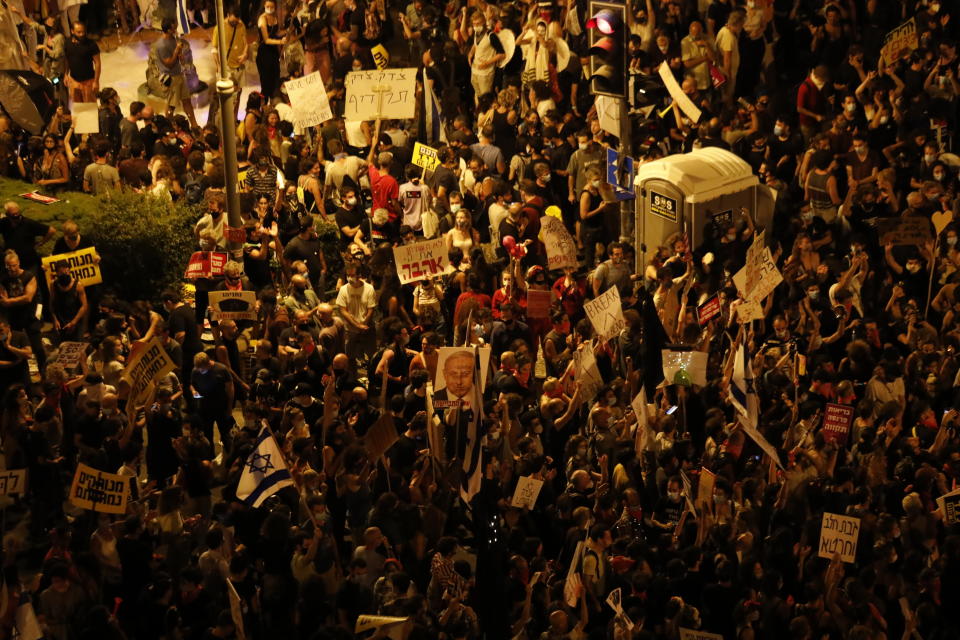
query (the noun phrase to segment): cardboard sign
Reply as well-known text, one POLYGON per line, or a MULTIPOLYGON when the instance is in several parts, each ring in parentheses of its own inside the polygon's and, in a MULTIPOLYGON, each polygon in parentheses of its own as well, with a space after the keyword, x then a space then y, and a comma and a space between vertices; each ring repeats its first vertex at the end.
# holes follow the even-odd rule
POLYGON ((345 80, 346 95, 343 118, 352 121, 365 121, 378 119, 411 119, 415 118, 416 97, 415 93, 417 68, 401 68, 372 71, 360 71, 348 73, 345 80))
POLYGON ((837 552, 843 562, 854 562, 856 554, 860 527, 860 519, 831 513, 825 512, 822 518, 818 556, 831 559, 837 552))
POLYGON ((953 221, 954 215, 952 211, 946 210, 948 211, 940 211, 935 213, 931 216, 931 220, 938 235, 953 221))
POLYGON ((723 640, 723 636, 720 634, 708 632, 700 630, 694 630, 681 627, 679 628, 680 636, 680 640, 723 640))
POLYGON ((698 322, 701 327, 707 325, 705 324, 720 313, 720 305, 719 294, 713 296, 701 305, 697 307, 697 314, 698 322))
POLYGON ((237 638, 240 640, 244 640, 245 636, 243 620, 243 613, 241 600, 231 580, 227 578, 226 582, 231 618, 235 627, 237 638))
POLYGON ((574 353, 573 361, 576 381, 581 384, 581 401, 588 403, 592 401, 604 384, 598 368, 592 341, 574 353))
POLYGON ((136 407, 145 404, 153 390, 155 384, 168 374, 175 369, 175 365, 160 343, 158 338, 154 337, 129 361, 122 374, 122 378, 130 385, 130 392, 127 400, 128 404, 136 407))
POLYGON ((697 493, 695 504, 698 509, 702 508, 702 505, 713 502, 712 494, 716 481, 716 475, 712 472, 703 466, 700 471, 697 493))
POLYGON ((382 70, 386 69, 390 58, 388 50, 381 44, 378 44, 370 49, 371 54, 378 70, 382 70))
POLYGON ((885 245, 891 243, 895 245, 922 245, 931 240, 931 224, 928 218, 912 216, 900 218, 877 218, 876 223, 877 234, 880 238, 880 244, 885 245))
POLYGON ((41 259, 42 265, 47 281, 48 287, 52 287, 56 269, 55 264, 61 261, 69 262, 71 272, 84 287, 88 287, 102 283, 102 277, 100 268, 97 262, 97 253, 94 246, 76 251, 48 256, 41 259))
POLYGON ((826 404, 822 428, 824 439, 829 442, 835 442, 842 446, 846 444, 848 440, 851 426, 854 418, 854 407, 846 405, 831 403, 826 404))
POLYGON ((212 278, 222 276, 229 256, 226 252, 205 252, 199 251, 192 254, 189 260, 188 265, 185 271, 184 278, 190 280, 204 278, 212 278))
POLYGON ((568 569, 564 585, 564 600, 568 606, 573 607, 576 605, 578 598, 577 592, 582 582, 579 573, 581 563, 584 549, 584 542, 581 540, 577 542, 574 554, 568 569))
POLYGON ((655 441, 655 435, 649 425, 649 415, 647 403, 646 393, 642 385, 640 389, 631 402, 631 406, 637 419, 637 423, 634 440, 636 453, 638 458, 642 456, 644 451, 652 449, 655 441))
POLYGON ((937 498, 937 503, 943 516, 945 524, 949 526, 960 521, 960 489, 958 489, 937 498))
POLYGON ((365 444, 370 460, 375 462, 381 458, 393 445, 399 438, 392 416, 388 413, 386 413, 379 418, 365 435, 365 444))
POLYGON ((545 481, 527 476, 520 476, 518 483, 511 501, 511 506, 531 510, 535 507, 536 501, 545 481))
POLYGON ((667 196, 651 190, 649 202, 649 208, 651 213, 672 222, 676 222, 678 214, 677 212, 678 206, 676 199, 667 196))
POLYGON ((442 237, 437 239, 423 241, 408 245, 395 246, 393 250, 397 273, 402 284, 420 281, 426 278, 439 276, 447 271, 449 266, 446 240, 442 237))
POLYGON ((589 319, 599 339, 603 342, 618 336, 625 326, 625 320, 623 314, 621 300, 617 286, 612 286, 596 298, 585 303, 584 308, 589 319))
POLYGON ((548 290, 537 290, 531 289, 527 291, 527 301, 526 314, 528 319, 540 319, 549 318, 552 296, 552 292, 548 290))
POLYGON ((662 351, 663 371, 666 383, 670 385, 675 384, 683 386, 698 385, 702 387, 706 385, 706 374, 708 354, 700 351, 684 351, 665 349, 662 351))
POLYGON ((74 102, 71 108, 72 119, 74 126, 74 132, 77 134, 99 133, 99 128, 98 105, 95 103, 86 103, 74 102))
POLYGON ((220 321, 229 320, 256 320, 257 316, 256 307, 256 293, 252 291, 210 291, 209 296, 210 307, 220 321))
POLYGON ((882 42, 881 54, 887 66, 892 66, 901 58, 916 50, 919 46, 916 18, 914 17, 889 32, 884 38, 882 42))
POLYGON ((6 470, 0 471, 0 496, 13 495, 23 495, 25 491, 27 470, 23 469, 17 470, 6 470))
POLYGON ((761 306, 760 302, 751 300, 741 300, 740 304, 737 307, 737 319, 740 324, 756 320, 762 320, 764 317, 763 307, 761 306))
POLYGON ((760 303, 782 282, 783 278, 773 259, 769 248, 765 246, 765 239, 764 232, 759 232, 747 252, 745 266, 733 276, 734 283, 744 300, 760 303))
POLYGON ((129 477, 103 472, 83 464, 79 463, 72 482, 69 497, 71 503, 79 507, 105 513, 122 514, 126 513, 126 506, 129 495, 129 477))
POLYGON ((288 95, 293 112, 294 124, 302 129, 318 125, 333 118, 332 112, 320 72, 314 72, 308 75, 285 82, 284 87, 288 95))
POLYGON ((657 71, 674 101, 685 115, 695 124, 698 122, 702 115, 700 110, 683 91, 675 78, 671 69, 667 61, 663 61, 657 71))
POLYGON ((424 145, 419 142, 415 142, 411 162, 415 165, 420 167, 428 171, 433 171, 440 163, 437 149, 424 145))
POLYGON ((67 371, 79 369, 86 354, 88 343, 84 342, 78 342, 66 341, 61 343, 58 349, 57 354, 56 362, 63 366, 67 371))
POLYGON ((576 242, 562 221, 552 216, 544 216, 540 218, 541 227, 539 237, 545 246, 547 254, 547 266, 548 270, 562 269, 568 267, 576 268, 578 266, 576 242))

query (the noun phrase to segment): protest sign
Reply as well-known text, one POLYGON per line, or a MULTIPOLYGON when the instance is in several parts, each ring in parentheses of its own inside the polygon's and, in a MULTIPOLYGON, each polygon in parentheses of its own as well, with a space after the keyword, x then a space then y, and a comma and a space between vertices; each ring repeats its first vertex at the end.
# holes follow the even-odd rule
POLYGON ((129 494, 129 477, 100 471, 79 462, 74 476, 69 495, 70 502, 78 507, 105 513, 124 514, 129 494))
POLYGON ((257 316, 256 307, 256 293, 252 291, 223 291, 209 291, 209 304, 219 321, 230 320, 256 320, 257 316))
POLYGON ((922 245, 932 239, 931 228, 931 223, 926 217, 913 216, 898 218, 876 218, 876 229, 882 245, 890 244, 899 245, 922 245))
POLYGON ((135 407, 145 404, 153 390, 154 384, 174 370, 175 365, 157 338, 154 337, 130 359, 122 374, 122 379, 128 383, 130 387, 127 403, 135 407))
POLYGON ((667 385, 674 385, 689 386, 693 384, 706 387, 706 374, 708 354, 700 351, 687 351, 664 349, 662 353, 663 371, 667 385))
POLYGON ((575 380, 580 383, 580 394, 581 402, 591 402, 604 384, 598 368, 592 341, 584 345, 574 353, 573 361, 575 380))
POLYGON ((79 134, 100 133, 99 128, 99 115, 98 106, 95 102, 87 103, 75 102, 71 107, 72 120, 74 127, 74 133, 79 134))
POLYGON ((584 547, 584 543, 581 539, 577 544, 574 554, 565 579, 564 588, 564 600, 568 606, 575 607, 579 596, 578 592, 582 583, 579 573, 584 547))
POLYGON ((737 320, 740 324, 756 320, 762 320, 764 317, 763 308, 759 301, 751 300, 741 300, 737 308, 737 320))
POLYGON ((552 292, 549 290, 542 290, 528 289, 527 294, 527 305, 526 314, 528 319, 541 319, 550 317, 550 309, 552 297, 552 292))
POLYGON ((881 54, 884 61, 888 66, 892 66, 903 57, 916 50, 919 46, 916 18, 914 16, 886 34, 882 41, 881 54))
POLYGON ((13 637, 19 640, 41 640, 45 636, 39 624, 32 602, 27 598, 16 609, 14 622, 15 630, 13 637))
POLYGON ((935 212, 931 217, 931 222, 933 223, 936 234, 940 234, 953 220, 954 216, 952 211, 946 210, 948 211, 943 211, 935 212))
POLYGON ((733 276, 734 283, 741 295, 746 300, 760 303, 783 281, 783 277, 772 258, 770 251, 765 245, 765 233, 759 232, 747 252, 745 266, 733 276))
POLYGON ((375 629, 386 626, 397 625, 405 623, 410 618, 406 617, 383 616, 375 615, 360 615, 356 621, 354 633, 361 633, 371 629, 375 629))
POLYGON ((388 50, 381 44, 377 44, 370 50, 377 69, 382 70, 386 69, 390 58, 388 50))
POLYGON ((88 343, 82 342, 65 341, 58 346, 56 361, 68 371, 74 370, 80 368, 85 357, 88 343))
POLYGON ((618 614, 622 613, 622 599, 621 588, 617 588, 612 590, 606 599, 606 603, 612 608, 614 612, 618 614))
POLYGON ((643 385, 631 402, 631 406, 637 419, 637 425, 634 439, 635 445, 635 450, 638 457, 642 455, 644 451, 652 448, 655 441, 655 435, 649 425, 649 415, 646 395, 643 385))
POLYGON ((224 234, 228 242, 241 244, 245 243, 247 238, 246 229, 242 227, 231 227, 224 224, 224 234))
POLYGON ((343 116, 344 120, 361 121, 380 119, 414 119, 416 100, 415 95, 417 68, 400 68, 351 72, 347 74, 345 82, 346 97, 343 116))
POLYGON ((713 502, 712 494, 716 481, 716 475, 705 467, 701 467, 695 504, 697 508, 702 508, 702 505, 713 502))
POLYGON ((440 163, 437 149, 424 145, 419 142, 415 142, 411 160, 413 164, 422 168, 428 171, 433 171, 440 163))
POLYGON ((576 243, 562 221, 552 216, 544 216, 540 218, 541 227, 539 237, 545 246, 547 254, 547 270, 554 270, 578 266, 576 243))
POLYGON ((822 427, 824 439, 829 442, 836 442, 842 446, 847 443, 851 426, 854 418, 854 408, 851 406, 832 403, 827 403, 825 410, 822 427))
POLYGON ((240 640, 244 640, 245 636, 243 618, 242 602, 233 584, 230 580, 226 580, 231 618, 234 624, 236 636, 240 640))
POLYGON ((681 627, 679 628, 680 636, 680 640, 724 640, 722 634, 713 633, 700 630, 695 630, 681 627))
POLYGON ((381 458, 393 445, 398 439, 397 431, 392 416, 388 413, 384 413, 373 425, 366 434, 365 439, 365 444, 370 460, 375 462, 381 458))
POLYGON ((414 282, 430 277, 436 277, 448 270, 448 253, 445 239, 441 237, 431 240, 423 241, 408 245, 401 245, 393 248, 396 270, 402 284, 414 282))
POLYGON ((618 336, 625 326, 625 320, 623 314, 621 300, 617 286, 612 286, 602 294, 584 304, 585 311, 600 341, 605 342, 610 339, 618 336))
MULTIPOLYGON (((436 375, 434 386, 437 391, 441 391, 447 387, 444 371, 446 368, 446 361, 451 355, 464 350, 471 351, 474 347, 440 347, 438 351, 439 354, 437 364, 436 375)), ((490 358, 492 349, 489 345, 478 347, 478 355, 480 366, 480 376, 481 390, 485 390, 486 381, 488 377, 490 358)), ((437 405, 435 400, 434 408, 439 409, 442 405, 437 405)))
POLYGON ((937 498, 937 503, 946 525, 952 525, 960 521, 960 489, 958 489, 937 498))
POLYGON ((822 517, 818 557, 831 559, 837 552, 843 562, 854 562, 856 553, 861 519, 825 512, 822 517))
POLYGON ((26 478, 26 469, 18 470, 4 470, 0 471, 0 496, 13 495, 21 495, 25 492, 26 478))
POLYGON ((668 63, 665 61, 658 67, 658 73, 667 89, 674 101, 685 115, 695 124, 701 119, 701 111, 690 99, 683 91, 677 81, 668 63))
POLYGON ((745 424, 745 420, 741 419, 738 421, 744 431, 761 449, 768 456, 775 462, 778 467, 784 469, 777 450, 757 429, 749 425, 745 424))
POLYGON ((293 113, 294 124, 302 129, 318 125, 333 118, 332 112, 320 72, 314 72, 308 75, 285 82, 284 87, 289 98, 293 113))
POLYGON ((21 194, 20 197, 39 204, 49 205, 61 201, 57 198, 50 196, 35 191, 21 194))
POLYGON ((184 278, 190 280, 202 278, 211 278, 223 275, 224 268, 230 256, 225 252, 206 252, 200 251, 192 254, 189 260, 188 265, 185 271, 184 278))
POLYGON ((86 287, 102 283, 102 277, 95 247, 90 247, 72 252, 48 256, 41 259, 48 287, 52 287, 56 269, 56 264, 61 261, 69 262, 70 270, 79 283, 86 287))
POLYGON ((713 318, 717 316, 720 312, 720 306, 719 295, 716 294, 697 307, 697 312, 698 324, 702 327, 713 318))
POLYGON ((545 481, 527 476, 520 476, 511 502, 511 506, 519 508, 533 509, 539 494, 545 481))

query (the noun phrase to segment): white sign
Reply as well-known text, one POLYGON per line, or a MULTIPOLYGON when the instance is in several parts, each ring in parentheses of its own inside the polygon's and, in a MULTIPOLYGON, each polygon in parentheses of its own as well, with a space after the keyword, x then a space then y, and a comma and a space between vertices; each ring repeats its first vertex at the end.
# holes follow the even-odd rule
POLYGON ((75 133, 79 134, 92 133, 99 133, 99 128, 98 107, 96 103, 83 103, 75 102, 71 107, 71 112, 75 133))
POLYGON ((573 361, 576 381, 580 383, 581 396, 582 402, 591 402, 604 384, 598 369, 592 342, 583 345, 574 355, 573 361))
POLYGON ((699 630, 692 630, 687 628, 679 627, 680 635, 680 640, 723 640, 723 635, 699 630))
POLYGON ((84 342, 79 342, 65 341, 60 344, 57 354, 57 362, 63 366, 68 371, 81 367, 82 361, 85 357, 88 343, 84 342))
POLYGON ((653 447, 655 437, 649 425, 649 418, 645 388, 641 386, 640 390, 630 403, 637 418, 637 424, 635 436, 635 449, 638 456, 642 455, 643 451, 650 449, 653 447))
POLYGON ((378 119, 414 119, 416 102, 415 95, 417 69, 413 68, 360 71, 348 73, 345 82, 346 96, 343 119, 364 121, 378 119))
POLYGON ((25 491, 26 479, 26 469, 8 470, 0 471, 0 496, 11 495, 23 495, 25 491))
POLYGON ((511 502, 511 506, 531 510, 534 508, 536 501, 545 481, 528 476, 521 476, 519 480, 511 502))
POLYGON ((937 502, 944 520, 947 525, 951 525, 960 522, 960 489, 958 489, 937 498, 937 502))
POLYGON ((685 386, 692 384, 706 387, 706 374, 708 357, 707 353, 699 351, 676 351, 665 348, 662 352, 663 372, 667 385, 679 384, 685 386))
POLYGON ((740 419, 739 422, 745 433, 753 439, 761 449, 765 453, 782 469, 784 468, 781 462, 777 449, 755 428, 746 424, 744 420, 740 419))
POLYGON ((763 308, 758 300, 742 300, 737 307, 737 320, 740 324, 756 320, 762 320, 764 317, 763 308))
POLYGON ((290 101, 293 112, 294 124, 301 129, 318 125, 333 118, 332 112, 320 72, 315 72, 305 76, 287 81, 284 86, 290 101))
POLYGON ((561 220, 553 216, 542 216, 540 220, 541 228, 539 236, 546 248, 548 264, 548 270, 561 269, 567 267, 578 267, 576 244, 572 236, 561 220))
POLYGON ((701 111, 689 98, 682 90, 679 84, 678 84, 668 63, 664 60, 658 69, 658 72, 672 98, 687 117, 695 124, 698 122, 701 116, 701 111))
POLYGON ((393 250, 397 273, 402 284, 417 282, 426 278, 439 276, 448 270, 449 264, 445 238, 441 237, 433 240, 422 241, 409 245, 396 246, 393 250))
POLYGON ((861 519, 824 512, 822 519, 818 557, 831 559, 837 553, 843 562, 854 562, 856 553, 861 519))
POLYGON ((618 336, 625 326, 625 322, 619 292, 617 286, 612 286, 599 296, 585 303, 584 307, 586 314, 599 338, 603 342, 618 336))
POLYGON ((747 253, 745 266, 733 276, 733 280, 743 298, 747 300, 759 303, 768 295, 783 281, 783 277, 772 258, 769 248, 765 246, 764 235, 762 231, 756 235, 752 244, 747 253))

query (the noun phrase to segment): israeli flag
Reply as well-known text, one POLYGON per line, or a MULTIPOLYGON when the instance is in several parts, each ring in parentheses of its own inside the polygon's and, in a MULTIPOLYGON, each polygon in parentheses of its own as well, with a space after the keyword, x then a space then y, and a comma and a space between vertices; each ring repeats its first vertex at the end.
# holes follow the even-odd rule
POLYGON ((741 344, 736 353, 734 363, 734 368, 729 388, 730 392, 730 399, 734 406, 741 415, 741 423, 754 430, 758 427, 759 403, 756 391, 750 355, 745 344, 741 344))
POLYGON ((179 35, 184 36, 190 33, 191 29, 191 22, 186 7, 186 0, 176 0, 176 7, 177 29, 179 35))
POLYGON ((255 508, 259 507, 265 500, 285 487, 294 486, 293 480, 277 443, 270 430, 265 425, 260 431, 254 451, 250 454, 245 462, 241 477, 236 492, 236 496, 247 504, 255 508))

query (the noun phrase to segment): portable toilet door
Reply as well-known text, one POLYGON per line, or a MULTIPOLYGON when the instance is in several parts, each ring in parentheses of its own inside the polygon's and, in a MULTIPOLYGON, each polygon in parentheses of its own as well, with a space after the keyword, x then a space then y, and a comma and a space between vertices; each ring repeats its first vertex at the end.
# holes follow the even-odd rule
POLYGON ((674 183, 662 178, 650 177, 639 186, 636 231, 639 241, 646 246, 648 252, 653 251, 671 234, 685 230, 690 221, 683 191, 674 183))

